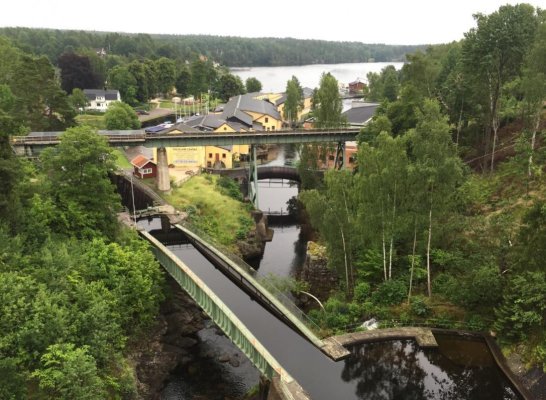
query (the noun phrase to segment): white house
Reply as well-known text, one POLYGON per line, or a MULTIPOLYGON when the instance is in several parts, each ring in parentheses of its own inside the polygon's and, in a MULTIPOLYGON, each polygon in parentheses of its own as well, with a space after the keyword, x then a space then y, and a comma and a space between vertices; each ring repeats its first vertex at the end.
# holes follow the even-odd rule
POLYGON ((90 89, 84 89, 83 91, 87 98, 89 105, 86 109, 89 110, 95 110, 105 112, 110 104, 115 101, 121 101, 120 94, 118 90, 112 90, 90 89))

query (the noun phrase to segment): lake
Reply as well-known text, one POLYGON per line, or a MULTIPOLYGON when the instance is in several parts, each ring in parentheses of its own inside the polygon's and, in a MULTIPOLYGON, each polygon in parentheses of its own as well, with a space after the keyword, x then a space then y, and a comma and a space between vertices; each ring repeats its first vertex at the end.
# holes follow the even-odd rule
POLYGON ((325 72, 330 72, 340 83, 347 84, 359 78, 366 80, 367 73, 372 72, 379 72, 388 65, 394 65, 397 70, 401 69, 404 63, 400 62, 382 63, 356 63, 334 64, 320 64, 296 66, 262 67, 240 68, 232 68, 231 72, 245 81, 250 77, 255 77, 263 84, 262 92, 284 92, 286 87, 287 82, 292 76, 296 76, 303 87, 308 87, 313 89, 319 86, 320 76, 325 72))

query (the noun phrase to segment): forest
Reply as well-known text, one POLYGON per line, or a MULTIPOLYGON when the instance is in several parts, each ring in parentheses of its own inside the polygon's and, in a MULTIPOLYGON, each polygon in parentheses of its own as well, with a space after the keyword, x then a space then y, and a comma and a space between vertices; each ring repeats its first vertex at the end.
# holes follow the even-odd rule
POLYGON ((174 60, 192 60, 201 55, 228 67, 280 66, 334 63, 403 61, 406 54, 425 47, 421 45, 404 45, 367 44, 356 42, 337 42, 318 40, 304 40, 288 38, 251 38, 191 35, 125 34, 106 32, 73 31, 21 28, 0 28, 0 34, 12 40, 15 45, 28 52, 46 56, 54 63, 62 53, 86 51, 103 48, 107 54, 132 59, 156 59, 164 57, 174 60))
MULTIPOLYGON (((322 183, 306 171, 317 168, 321 159, 329 154, 326 146, 304 148, 299 166, 304 182, 299 198, 326 251, 329 265, 336 271, 341 285, 326 301, 325 312, 314 310, 310 314, 327 334, 355 329, 362 321, 373 317, 388 325, 422 325, 494 332, 507 354, 517 352, 526 363, 546 367, 546 189, 544 171, 546 159, 544 109, 546 97, 546 13, 525 3, 514 6, 504 6, 490 15, 476 15, 476 27, 467 32, 460 42, 436 46, 407 55, 408 61, 399 72, 390 66, 368 76, 368 99, 381 102, 373 120, 363 128, 358 138, 357 166, 355 170, 328 171, 322 183)), ((336 79, 326 73, 315 96, 314 112, 318 126, 341 126, 341 105, 328 99, 327 93, 335 93, 336 79)))

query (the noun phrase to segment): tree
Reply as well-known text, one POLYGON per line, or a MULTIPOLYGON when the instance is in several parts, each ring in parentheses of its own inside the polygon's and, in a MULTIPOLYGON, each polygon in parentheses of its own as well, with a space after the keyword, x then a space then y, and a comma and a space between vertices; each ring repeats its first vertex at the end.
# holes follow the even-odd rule
POLYGON ((319 89, 315 91, 316 95, 314 97, 315 103, 314 105, 315 109, 316 125, 320 128, 336 128, 344 125, 346 121, 342 114, 342 103, 337 80, 329 73, 323 73, 321 77, 319 89))
POLYGON ((353 257, 357 240, 355 233, 355 221, 353 217, 356 213, 356 202, 354 198, 354 180, 351 172, 346 170, 336 171, 331 170, 325 174, 325 192, 320 192, 315 189, 302 192, 300 197, 305 206, 311 220, 312 225, 319 230, 327 245, 329 265, 336 269, 339 275, 344 280, 346 293, 351 296, 354 285, 354 278, 353 257))
POLYGON ((9 87, 4 84, 0 84, 0 185, 3 189, 0 192, 0 220, 14 223, 16 215, 15 210, 18 204, 18 199, 15 190, 22 176, 22 169, 19 160, 14 156, 9 139, 9 135, 18 131, 18 127, 11 115, 15 104, 15 99, 9 87))
POLYGON ((136 113, 132 107, 125 103, 121 102, 112 102, 109 106, 104 116, 105 118, 106 129, 111 130, 117 130, 140 129, 140 122, 136 113))
POLYGON ((26 55, 21 55, 17 61, 13 71, 11 72, 12 80, 10 87, 15 98, 13 114, 14 119, 28 126, 31 130, 40 131, 58 131, 74 125, 75 111, 69 103, 67 95, 58 85, 53 66, 46 57, 36 58, 26 55))
POLYGON ((412 164, 409 173, 415 192, 413 196, 414 206, 414 212, 425 215, 427 220, 426 249, 427 283, 428 295, 432 296, 431 275, 431 253, 433 234, 433 230, 453 205, 455 190, 462 180, 462 166, 461 161, 456 155, 451 136, 447 117, 441 114, 439 104, 433 100, 424 100, 423 111, 419 111, 417 115, 417 127, 408 133, 409 145, 411 149, 410 157, 412 164))
POLYGON ((248 93, 259 92, 262 90, 262 84, 257 78, 253 77, 248 77, 245 82, 246 90, 248 93))
POLYGON ((101 83, 98 78, 94 73, 89 59, 87 56, 83 56, 73 53, 63 53, 58 60, 58 65, 61 70, 61 88, 70 94, 74 88, 85 89, 95 89, 101 87, 101 83))
POLYGON ((358 199, 360 224, 363 228, 360 233, 363 240, 373 248, 381 248, 383 259, 383 272, 385 281, 392 279, 393 262, 396 250, 395 243, 408 236, 405 230, 407 226, 408 200, 410 189, 408 182, 408 158, 406 152, 407 142, 405 138, 400 136, 394 138, 388 133, 383 130, 371 144, 363 143, 358 152, 359 172, 356 178, 358 183, 358 199))
POLYGON ((178 94, 184 97, 188 96, 190 88, 191 82, 191 75, 188 69, 186 68, 182 68, 178 73, 175 84, 176 89, 178 94))
POLYGON ((486 155, 490 150, 490 168, 493 172, 498 135, 500 109, 500 102, 504 84, 519 74, 525 54, 533 42, 537 24, 534 8, 530 4, 502 5, 499 10, 489 15, 478 14, 474 16, 478 26, 466 33, 463 45, 463 54, 465 69, 468 75, 472 77, 485 109, 487 121, 486 125, 485 148, 486 155), (488 143, 492 143, 490 149, 488 143))
POLYGON ((216 87, 216 92, 221 101, 226 102, 232 97, 238 95, 245 93, 245 88, 241 78, 232 74, 228 73, 221 76, 217 82, 216 87))
POLYGON ((85 109, 89 104, 89 102, 86 96, 82 90, 78 88, 74 88, 71 95, 69 96, 69 100, 73 107, 77 110, 81 112, 83 112, 85 109))
POLYGON ((299 114, 303 108, 303 100, 304 102, 303 90, 301 86, 297 77, 293 76, 287 83, 286 90, 286 100, 284 104, 283 113, 284 119, 288 121, 293 125, 298 119, 299 114))
POLYGON ((157 84, 159 92, 165 95, 166 94, 170 93, 175 85, 176 71, 176 67, 174 61, 163 57, 155 61, 155 69, 157 72, 157 84))
POLYGON ((137 80, 132 74, 127 67, 123 66, 115 66, 110 70, 109 75, 109 86, 110 88, 119 90, 121 98, 124 102, 128 104, 133 105, 137 104, 137 98, 136 100, 137 90, 137 80))
POLYGON ((118 227, 116 213, 119 208, 119 198, 107 174, 115 169, 114 156, 105 138, 97 134, 92 128, 84 126, 67 129, 62 135, 60 143, 57 147, 44 150, 41 154, 44 169, 49 175, 49 190, 57 205, 54 218, 51 222, 53 231, 60 232, 69 232, 78 237, 90 237, 100 232, 108 237, 114 237, 118 227))
POLYGON ((544 101, 546 100, 546 25, 543 21, 539 27, 536 36, 535 41, 529 53, 526 58, 526 64, 524 70, 522 82, 522 86, 524 97, 524 109, 527 128, 531 131, 530 152, 528 159, 528 179, 531 179, 534 167, 533 162, 533 157, 536 145, 536 136, 539 131, 544 101))
POLYGON ((86 347, 80 348, 75 347, 73 343, 67 343, 63 344, 50 345, 47 351, 40 359, 41 367, 31 374, 38 380, 40 390, 46 397, 64 400, 78 399, 92 400, 105 398, 104 385, 98 374, 96 363, 93 357, 89 355, 86 347))

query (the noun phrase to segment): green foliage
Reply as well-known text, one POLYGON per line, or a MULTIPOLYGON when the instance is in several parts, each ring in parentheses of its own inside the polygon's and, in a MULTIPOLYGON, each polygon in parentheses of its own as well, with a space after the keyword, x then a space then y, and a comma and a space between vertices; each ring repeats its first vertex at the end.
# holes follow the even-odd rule
POLYGON ((284 104, 283 113, 283 117, 287 120, 294 124, 298 119, 298 115, 303 108, 304 97, 302 88, 297 77, 293 76, 287 83, 286 90, 286 100, 284 104))
POLYGON ((113 237, 118 228, 116 213, 119 208, 119 197, 108 177, 108 173, 112 171, 115 167, 113 154, 104 137, 100 136, 90 128, 86 126, 68 129, 61 137, 61 142, 57 147, 44 150, 41 155, 44 168, 49 178, 49 194, 57 201, 50 227, 55 231, 60 232, 68 231, 80 237, 93 236, 98 232, 102 232, 108 236, 113 237))
POLYGON ((365 282, 361 282, 357 283, 354 289, 354 298, 353 298, 355 302, 363 302, 370 297, 371 293, 371 288, 369 284, 365 282))
POLYGON ((215 87, 215 91, 218 97, 221 101, 226 102, 232 97, 237 95, 244 94, 246 90, 241 78, 230 73, 226 73, 219 78, 217 82, 215 87))
POLYGON ((140 129, 140 123, 137 115, 133 108, 127 104, 122 102, 114 102, 109 105, 108 110, 104 113, 106 129, 111 130, 119 130, 140 129))
POLYGON ((431 308, 428 303, 428 299, 423 296, 413 296, 410 300, 410 306, 412 314, 418 317, 425 317, 429 315, 431 311, 431 308))
POLYGON ((319 128, 334 128, 339 127, 345 124, 346 120, 342 113, 342 103, 336 78, 329 73, 323 73, 320 80, 319 88, 315 91, 313 99, 314 115, 316 119, 316 126, 319 128))
POLYGON ((496 321, 494 326, 499 332, 505 340, 511 342, 528 339, 534 334, 544 337, 546 325, 546 275, 542 272, 526 272, 512 276, 506 284, 502 303, 496 310, 496 321))
POLYGON ((246 79, 245 84, 246 90, 248 93, 259 92, 262 90, 262 84, 257 78, 253 77, 250 77, 246 79))
POLYGON ((240 201, 244 200, 239 186, 237 182, 229 177, 221 176, 216 182, 216 184, 220 189, 222 193, 236 200, 240 201))
POLYGON ((405 282, 398 280, 388 280, 378 285, 377 289, 373 292, 372 297, 373 304, 386 306, 398 304, 405 300, 407 296, 408 289, 405 282))
POLYGON ((98 374, 95 360, 87 352, 87 348, 77 348, 71 343, 57 344, 48 347, 47 352, 41 356, 41 367, 31 375, 38 380, 40 389, 44 396, 63 400, 80 399, 86 400, 103 399, 105 395, 103 384, 98 374))
POLYGON ((518 269, 523 270, 546 271, 544 264, 546 257, 546 202, 542 201, 537 201, 532 207, 524 216, 522 220, 523 224, 518 235, 518 239, 517 250, 519 254, 518 261, 518 269))

